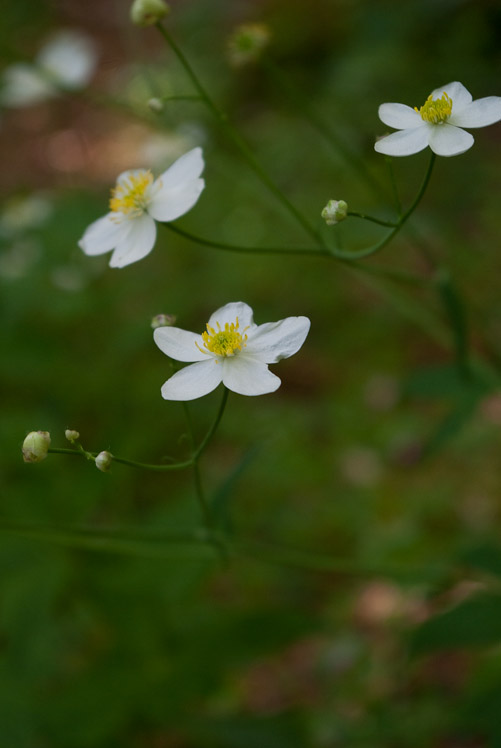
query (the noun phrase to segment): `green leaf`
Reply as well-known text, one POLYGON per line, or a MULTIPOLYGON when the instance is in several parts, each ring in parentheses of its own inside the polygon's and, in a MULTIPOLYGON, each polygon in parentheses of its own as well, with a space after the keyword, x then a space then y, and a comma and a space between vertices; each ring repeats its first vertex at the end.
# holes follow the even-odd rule
POLYGON ((487 543, 469 548, 460 555, 460 561, 469 566, 488 572, 497 576, 501 576, 501 546, 493 543, 487 543))
POLYGON ((466 601, 452 609, 427 621, 418 628, 411 643, 411 649, 415 655, 437 650, 490 646, 501 642, 501 595, 489 594, 482 594, 466 601))
POLYGON ((404 386, 403 394, 408 397, 425 398, 441 398, 456 395, 465 390, 465 384, 456 367, 450 364, 427 367, 417 371, 409 378, 404 386))
POLYGON ((446 443, 456 436, 474 414, 480 399, 483 394, 483 390, 473 389, 467 391, 458 401, 437 427, 425 444, 423 450, 423 457, 429 457, 435 454, 444 447, 446 443))

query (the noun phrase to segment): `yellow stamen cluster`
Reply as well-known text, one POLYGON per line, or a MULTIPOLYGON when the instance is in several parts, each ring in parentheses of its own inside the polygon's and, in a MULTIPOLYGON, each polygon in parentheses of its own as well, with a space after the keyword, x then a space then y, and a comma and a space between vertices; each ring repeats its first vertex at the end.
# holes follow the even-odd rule
POLYGON ((197 345, 197 346, 203 353, 210 352, 220 356, 226 357, 233 356, 244 348, 247 343, 247 335, 243 334, 247 328, 245 328, 240 334, 239 329, 239 321, 237 316, 235 323, 226 323, 223 330, 218 322, 217 325, 217 330, 207 324, 207 331, 202 333, 205 351, 197 345))
POLYGON ((451 114, 453 102, 451 98, 444 92, 441 98, 437 99, 433 99, 431 93, 424 104, 419 110, 416 106, 415 109, 421 116, 423 120, 435 124, 441 123, 447 120, 451 114))
POLYGON ((111 191, 111 197, 109 205, 111 211, 123 213, 132 217, 142 214, 146 206, 147 202, 146 192, 148 187, 153 183, 153 174, 149 171, 143 171, 130 175, 119 183, 111 191))

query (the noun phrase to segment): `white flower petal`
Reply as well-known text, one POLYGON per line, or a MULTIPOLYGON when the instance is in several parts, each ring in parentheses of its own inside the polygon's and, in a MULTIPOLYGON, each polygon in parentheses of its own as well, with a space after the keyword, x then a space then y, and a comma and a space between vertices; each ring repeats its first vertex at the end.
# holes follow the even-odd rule
POLYGON ((179 158, 158 178, 162 183, 162 187, 166 189, 177 189, 182 185, 196 180, 201 174, 204 168, 204 162, 202 154, 202 148, 196 147, 179 158))
POLYGON ((259 361, 256 361, 239 355, 225 359, 221 361, 223 373, 222 378, 223 384, 229 389, 239 394, 250 396, 256 396, 273 392, 278 389, 281 383, 280 379, 269 371, 267 365, 259 361))
POLYGON ((392 156, 405 156, 417 153, 427 147, 429 138, 429 128, 423 121, 423 125, 412 129, 401 130, 391 134, 377 141, 374 147, 377 152, 392 156))
POLYGON ((85 86, 89 81, 96 67, 97 57, 95 45, 89 37, 74 31, 62 31, 55 35, 42 49, 37 57, 37 64, 58 82, 67 87, 75 89, 85 86))
POLYGON ((150 253, 154 245, 156 237, 156 226, 154 221, 147 213, 135 218, 125 219, 128 225, 128 229, 124 236, 122 236, 112 255, 109 265, 112 267, 121 268, 143 258, 150 253))
POLYGON ((383 123, 390 127, 397 129, 414 128, 420 126, 423 122, 420 114, 410 107, 406 105, 397 103, 385 103, 380 106, 378 111, 379 117, 383 123))
POLYGON ((197 179, 190 182, 183 184, 177 188, 167 188, 162 185, 159 190, 155 190, 155 185, 158 184, 158 179, 152 188, 152 197, 148 206, 148 211, 154 219, 165 222, 172 221, 187 213, 196 203, 205 185, 204 179, 197 179))
POLYGON ((13 107, 21 107, 33 105, 54 96, 57 92, 54 86, 47 80, 42 75, 34 66, 23 63, 8 66, 3 72, 2 89, 0 97, 0 101, 4 106, 13 107))
POLYGON ((302 347, 310 328, 310 320, 306 317, 290 317, 274 323, 268 323, 255 327, 249 337, 245 353, 268 364, 275 363, 296 353, 302 347))
POLYGON ((79 247, 84 251, 84 253, 91 256, 103 254, 115 248, 127 232, 126 221, 117 222, 111 218, 117 214, 111 213, 92 223, 86 230, 83 236, 78 243, 79 247))
POLYGON ((458 113, 466 106, 472 102, 472 96, 468 90, 459 82, 455 81, 448 84, 440 88, 435 89, 432 93, 432 99, 441 98, 445 92, 452 100, 452 114, 458 113))
POLYGON ((175 360, 183 362, 192 362, 208 360, 210 354, 201 352, 197 345, 203 348, 203 340, 201 336, 175 327, 159 327, 154 330, 154 341, 163 353, 175 360))
POLYGON ((461 154, 468 150, 474 143, 474 139, 472 135, 464 130, 444 122, 443 124, 433 126, 430 134, 429 143, 430 147, 434 153, 440 156, 452 156, 461 154))
POLYGON ((242 302, 233 302, 225 305, 212 314, 208 323, 209 327, 217 328, 217 322, 223 329, 226 323, 230 324, 235 323, 237 316, 238 318, 240 332, 245 328, 254 326, 253 319, 253 311, 250 306, 242 302))
POLYGON ((219 385, 222 380, 222 373, 223 369, 220 363, 215 359, 211 359, 192 364, 177 372, 169 379, 164 384, 161 389, 162 397, 168 400, 183 401, 192 400, 203 396, 211 392, 219 385))
POLYGON ((493 96, 476 100, 466 106, 457 114, 453 112, 448 121, 449 124, 461 127, 474 128, 487 126, 495 123, 501 120, 501 97, 493 96))

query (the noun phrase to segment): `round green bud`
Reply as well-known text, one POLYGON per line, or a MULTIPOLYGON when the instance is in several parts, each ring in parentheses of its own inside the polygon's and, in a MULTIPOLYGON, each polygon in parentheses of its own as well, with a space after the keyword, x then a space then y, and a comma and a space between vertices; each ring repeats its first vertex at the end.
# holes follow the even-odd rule
POLYGON ((177 318, 175 315, 167 314, 158 314, 152 318, 151 322, 151 326, 154 330, 159 327, 169 326, 173 326, 175 323, 177 318))
POLYGON ((24 440, 22 450, 23 456, 23 460, 28 463, 40 462, 47 457, 51 441, 50 433, 46 431, 35 431, 29 433, 24 440))
POLYGON ((134 0, 130 12, 130 16, 133 23, 138 26, 145 27, 156 24, 170 12, 170 8, 164 0, 134 0))
POLYGON ((80 438, 80 434, 77 430, 66 429, 65 431, 65 435, 66 439, 72 443, 76 441, 80 438))
POLYGON ((244 23, 235 29, 228 42, 228 51, 230 63, 236 66, 240 66, 257 61, 264 49, 268 46, 271 35, 269 29, 266 25, 258 23, 244 23))
POLYGON ((334 225, 343 220, 347 217, 348 207, 347 203, 343 200, 329 200, 329 201, 322 211, 321 215, 327 225, 334 225))
POLYGON ((148 100, 148 106, 149 109, 156 114, 159 114, 163 112, 165 107, 163 101, 159 97, 155 97, 148 100))
POLYGON ((96 466, 100 471, 105 472, 109 471, 112 463, 113 457, 110 452, 106 451, 102 451, 95 457, 95 462, 96 466))

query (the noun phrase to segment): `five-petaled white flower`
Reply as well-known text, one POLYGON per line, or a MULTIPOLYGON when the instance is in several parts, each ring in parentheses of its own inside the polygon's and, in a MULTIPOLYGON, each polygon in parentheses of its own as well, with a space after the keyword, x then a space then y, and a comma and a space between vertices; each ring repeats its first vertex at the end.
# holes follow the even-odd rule
POLYGON ((77 90, 86 86, 94 72, 98 60, 94 42, 89 37, 76 31, 67 30, 56 33, 40 51, 33 63, 18 63, 8 66, 3 72, 2 90, 0 96, 1 104, 10 107, 23 107, 35 104, 57 95, 60 89, 77 90))
POLYGON ((98 255, 114 250, 109 265, 120 268, 137 261, 149 254, 153 247, 156 239, 156 229, 155 220, 162 222, 173 221, 188 212, 197 201, 205 185, 204 180, 199 178, 204 166, 201 148, 197 147, 182 156, 155 181, 149 170, 129 170, 119 176, 110 201, 110 212, 90 225, 79 242, 80 248, 88 255, 98 255))
POLYGON ((429 146, 434 153, 440 156, 453 156, 466 152, 473 144, 475 138, 461 127, 474 128, 486 126, 501 120, 501 97, 491 96, 473 101, 470 92, 459 82, 452 82, 441 88, 434 90, 420 109, 397 103, 384 103, 379 108, 379 116, 382 122, 398 131, 378 140, 375 145, 375 151, 391 156, 405 156, 417 153, 429 146))
POLYGON ((244 302, 234 302, 226 305, 216 311, 210 318, 204 333, 198 334, 173 327, 160 327, 154 330, 154 340, 163 353, 175 360, 193 363, 177 372, 165 382, 161 390, 164 399, 182 401, 196 399, 213 391, 221 382, 230 390, 242 395, 253 396, 274 392, 281 385, 281 380, 269 371, 268 365, 291 356, 300 349, 309 331, 310 321, 306 316, 290 317, 277 322, 257 325, 253 322, 253 310, 244 302))

